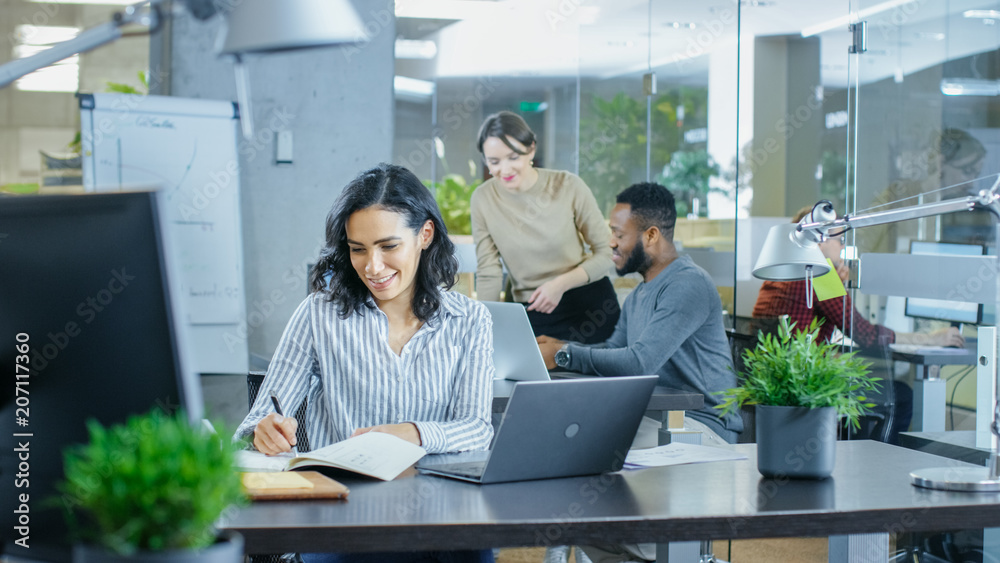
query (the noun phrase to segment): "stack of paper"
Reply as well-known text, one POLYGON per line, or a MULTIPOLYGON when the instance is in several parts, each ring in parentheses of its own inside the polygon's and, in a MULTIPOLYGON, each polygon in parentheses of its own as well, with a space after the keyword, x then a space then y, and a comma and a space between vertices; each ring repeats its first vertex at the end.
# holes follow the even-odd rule
POLYGON ((681 443, 673 443, 666 445, 648 449, 630 450, 625 460, 624 469, 632 469, 707 462, 747 459, 747 456, 730 450, 714 447, 681 443))

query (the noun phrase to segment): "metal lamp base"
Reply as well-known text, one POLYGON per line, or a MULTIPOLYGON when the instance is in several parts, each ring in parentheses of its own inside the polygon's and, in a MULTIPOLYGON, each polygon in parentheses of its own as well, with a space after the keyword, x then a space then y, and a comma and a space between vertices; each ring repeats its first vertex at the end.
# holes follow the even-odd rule
POLYGON ((911 483, 916 486, 937 490, 965 492, 1000 492, 1000 478, 992 473, 989 467, 936 467, 916 470, 910 473, 911 483))

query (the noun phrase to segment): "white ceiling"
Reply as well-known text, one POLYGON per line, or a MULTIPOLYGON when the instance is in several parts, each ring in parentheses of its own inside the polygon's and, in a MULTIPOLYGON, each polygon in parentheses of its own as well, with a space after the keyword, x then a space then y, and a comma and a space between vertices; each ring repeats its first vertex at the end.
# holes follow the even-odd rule
MULTIPOLYGON (((862 83, 911 73, 943 62, 997 49, 1000 44, 1000 21, 964 18, 961 13, 971 9, 1000 9, 998 0, 892 0, 888 1, 746 0, 739 8, 734 0, 499 0, 495 2, 470 1, 449 3, 478 8, 463 10, 461 21, 436 20, 439 32, 428 37, 438 40, 437 76, 580 76, 610 77, 643 72, 652 66, 662 80, 707 76, 708 54, 736 58, 738 37, 746 42, 758 36, 799 35, 815 26, 834 25, 834 29, 820 33, 822 81, 827 87, 845 87, 855 72, 862 83), (868 52, 858 58, 847 53, 851 39, 846 18, 860 14, 869 23, 868 52)), ((398 0, 404 14, 419 14, 422 6, 431 7, 442 3, 420 0, 398 0)), ((400 29, 405 32, 422 19, 400 18, 400 29)))

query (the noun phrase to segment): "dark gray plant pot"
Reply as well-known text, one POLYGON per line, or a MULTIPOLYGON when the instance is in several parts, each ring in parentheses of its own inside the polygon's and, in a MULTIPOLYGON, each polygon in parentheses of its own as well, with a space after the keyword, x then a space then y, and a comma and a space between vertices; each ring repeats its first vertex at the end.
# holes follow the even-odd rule
POLYGON ((224 531, 219 534, 219 540, 211 546, 202 550, 180 550, 154 553, 148 552, 141 552, 131 556, 124 556, 109 552, 104 547, 81 544, 75 545, 73 551, 73 563, 134 563, 139 562, 162 563, 242 563, 244 542, 242 536, 234 532, 224 531))
POLYGON ((756 405, 756 420, 757 460, 759 472, 766 477, 777 478, 787 477, 792 478, 823 479, 831 475, 834 467, 837 435, 837 417, 835 407, 816 408, 756 405))

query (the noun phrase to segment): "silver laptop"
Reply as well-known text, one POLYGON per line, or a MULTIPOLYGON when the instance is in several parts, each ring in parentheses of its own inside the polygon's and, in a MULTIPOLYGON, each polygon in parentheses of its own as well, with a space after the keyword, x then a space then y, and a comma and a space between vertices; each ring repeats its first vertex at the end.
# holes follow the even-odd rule
POLYGON ((520 382, 515 386, 494 441, 492 450, 488 452, 469 452, 439 456, 425 456, 416 466, 421 473, 448 477, 483 484, 596 474, 620 470, 658 380, 657 375, 639 376, 520 382))
POLYGON ((510 303, 485 301, 484 304, 491 313, 493 320, 493 335, 495 378, 519 381, 549 380, 550 378, 539 349, 524 306, 519 303, 510 303))

